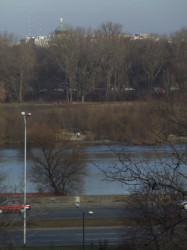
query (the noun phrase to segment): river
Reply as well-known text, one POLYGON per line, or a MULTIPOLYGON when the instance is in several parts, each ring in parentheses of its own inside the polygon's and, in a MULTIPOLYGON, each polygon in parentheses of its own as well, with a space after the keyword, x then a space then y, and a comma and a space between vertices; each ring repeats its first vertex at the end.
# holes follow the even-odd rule
MULTIPOLYGON (((85 175, 83 189, 81 195, 107 195, 128 194, 128 187, 123 184, 119 182, 110 182, 106 180, 104 174, 100 171, 96 165, 102 168, 108 165, 114 163, 118 163, 112 150, 117 150, 121 149, 121 145, 115 145, 111 146, 103 145, 96 145, 92 146, 88 145, 89 146, 84 147, 88 157, 87 166, 88 173, 86 177, 85 175)), ((22 192, 23 188, 24 161, 24 149, 5 148, 0 150, 0 165, 7 174, 6 187, 6 192, 22 192)), ((150 160, 150 161, 154 160, 154 155, 153 157, 155 151, 160 154, 170 149, 167 146, 163 145, 161 146, 129 146, 125 148, 126 152, 130 152, 136 157, 142 157, 150 160)), ((33 192, 37 191, 35 186, 27 179, 27 192, 33 192)), ((27 169, 31 163, 27 160, 27 169)))

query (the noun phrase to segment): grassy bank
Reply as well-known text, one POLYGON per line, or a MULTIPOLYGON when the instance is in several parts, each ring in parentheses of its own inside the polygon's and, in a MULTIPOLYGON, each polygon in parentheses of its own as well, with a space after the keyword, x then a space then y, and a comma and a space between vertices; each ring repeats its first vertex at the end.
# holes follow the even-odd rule
POLYGON ((155 134, 159 134, 161 127, 170 127, 170 133, 174 134, 172 124, 169 124, 169 119, 164 121, 160 116, 163 107, 168 105, 159 100, 159 104, 152 100, 145 102, 141 101, 133 102, 107 103, 81 103, 41 104, 35 103, 13 104, 2 104, 0 107, 1 114, 0 125, 0 143, 19 143, 23 141, 23 120, 20 114, 23 110, 26 112, 31 112, 32 116, 28 124, 28 142, 31 142, 34 135, 52 130, 53 131, 67 131, 71 136, 76 135, 78 131, 83 135, 83 139, 87 141, 107 141, 105 140, 127 142, 135 144, 152 144, 156 143, 155 134), (154 127, 154 133, 151 131, 154 127))

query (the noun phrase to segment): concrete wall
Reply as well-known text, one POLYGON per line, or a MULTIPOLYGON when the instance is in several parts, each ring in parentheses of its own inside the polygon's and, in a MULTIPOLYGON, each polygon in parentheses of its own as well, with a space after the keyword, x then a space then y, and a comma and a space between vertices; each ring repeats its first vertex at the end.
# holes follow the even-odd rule
POLYGON ((75 208, 75 204, 78 203, 82 207, 115 207, 124 206, 124 205, 128 198, 128 195, 100 195, 102 196, 96 195, 93 195, 89 196, 61 196, 41 197, 28 197, 27 200, 31 205, 32 207, 39 208, 45 207, 52 208, 75 208))

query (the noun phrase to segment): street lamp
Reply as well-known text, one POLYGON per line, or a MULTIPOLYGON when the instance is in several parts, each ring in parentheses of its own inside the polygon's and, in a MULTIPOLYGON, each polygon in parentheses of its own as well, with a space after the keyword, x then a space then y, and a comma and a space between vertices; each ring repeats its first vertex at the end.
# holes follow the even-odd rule
POLYGON ((25 112, 21 112, 22 117, 23 115, 24 121, 24 245, 26 245, 26 143, 27 129, 26 131, 27 119, 30 115, 31 117, 31 113, 27 113, 27 115, 25 112))
MULTIPOLYGON (((82 246, 83 248, 82 249, 84 250, 85 242, 85 212, 80 208, 80 204, 76 203, 75 206, 77 208, 82 212, 82 238, 83 236, 82 241, 82 246)), ((93 211, 88 211, 89 216, 90 215, 93 215, 93 211)))

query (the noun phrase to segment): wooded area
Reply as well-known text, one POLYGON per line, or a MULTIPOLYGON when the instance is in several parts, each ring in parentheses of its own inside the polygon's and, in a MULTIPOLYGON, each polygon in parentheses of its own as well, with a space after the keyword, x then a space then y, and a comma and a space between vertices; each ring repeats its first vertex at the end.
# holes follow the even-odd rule
POLYGON ((101 24, 99 29, 93 32, 87 32, 82 29, 69 30, 66 34, 53 36, 48 47, 41 47, 34 45, 14 43, 14 36, 6 33, 0 33, 0 102, 12 102, 35 101, 39 100, 46 101, 121 101, 138 99, 148 95, 159 95, 153 88, 164 88, 166 96, 180 90, 185 91, 187 80, 186 67, 187 69, 187 30, 184 28, 167 37, 151 36, 147 39, 132 40, 124 35, 121 30, 121 25, 111 23, 101 24))

